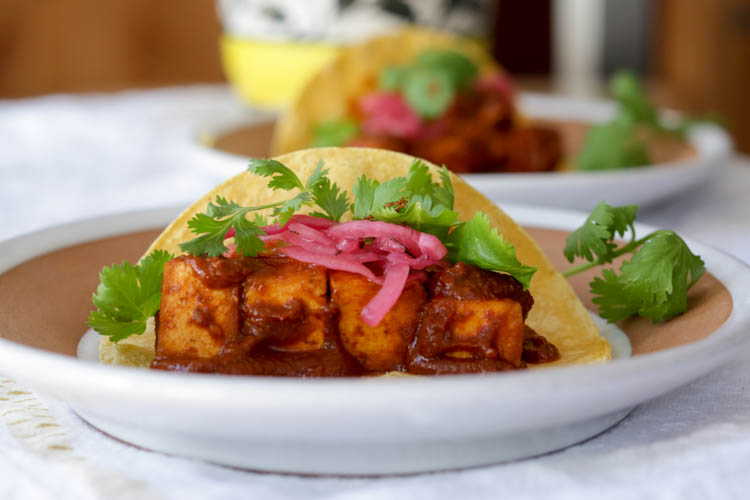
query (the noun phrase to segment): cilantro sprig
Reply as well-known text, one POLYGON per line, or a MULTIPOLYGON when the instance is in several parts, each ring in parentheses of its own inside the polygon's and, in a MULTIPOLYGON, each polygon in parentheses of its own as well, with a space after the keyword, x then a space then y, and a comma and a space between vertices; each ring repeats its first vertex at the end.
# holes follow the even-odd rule
POLYGON ((264 245, 259 237, 265 234, 262 227, 268 224, 268 220, 260 214, 255 214, 255 219, 251 221, 247 217, 250 213, 272 209, 271 216, 275 218, 274 223, 281 225, 285 224, 293 214, 304 207, 315 206, 320 209, 311 214, 337 221, 348 211, 350 206, 346 193, 327 177, 328 169, 324 169, 322 160, 304 184, 295 173, 279 161, 269 159, 251 159, 248 170, 259 176, 270 177, 268 184, 269 189, 286 191, 299 190, 297 194, 290 199, 258 206, 243 207, 218 195, 215 202, 209 202, 206 212, 197 214, 188 221, 188 226, 198 237, 180 244, 180 249, 187 253, 216 257, 228 251, 225 241, 228 233, 234 229, 234 240, 239 254, 247 256, 256 256, 263 251, 264 245))
POLYGON ((142 334, 146 328, 146 321, 156 313, 160 306, 163 269, 166 262, 175 257, 167 251, 156 250, 144 258, 139 264, 134 266, 127 262, 103 268, 100 274, 100 283, 91 300, 97 309, 90 313, 87 325, 102 335, 108 336, 111 341, 117 342, 134 334, 142 334))
POLYGON ((693 254, 683 239, 671 230, 657 230, 637 240, 634 226, 637 210, 635 205, 616 207, 600 202, 581 227, 571 233, 566 240, 564 254, 570 263, 578 257, 588 262, 562 273, 567 277, 577 274, 591 268, 612 263, 616 258, 632 253, 631 259, 623 262, 618 273, 613 269, 604 269, 601 277, 595 278, 590 284, 594 304, 598 305, 600 315, 609 322, 615 322, 636 314, 656 322, 662 321, 683 313, 687 308, 687 292, 705 272, 705 265, 701 258, 693 254), (624 244, 617 244, 614 239, 630 232, 630 241, 624 244))
POLYGON ((325 121, 316 126, 313 132, 312 147, 336 147, 343 146, 359 135, 360 131, 358 124, 354 121, 350 119, 344 119, 340 120, 333 120, 325 121))
POLYGON ((448 259, 453 262, 464 262, 471 263, 481 268, 503 271, 515 277, 526 289, 529 285, 532 277, 536 271, 535 267, 523 265, 517 260, 514 246, 500 235, 497 230, 491 227, 488 217, 483 213, 477 212, 470 222, 462 224, 449 234, 447 244, 449 250, 448 259))
POLYGON ((401 92, 409 106, 422 118, 431 119, 442 115, 454 100, 456 94, 466 89, 479 73, 479 68, 470 58, 459 52, 451 50, 432 49, 421 52, 410 65, 388 67, 381 73, 378 84, 381 89, 391 92, 396 91, 401 92))
POLYGON ((665 122, 660 116, 635 75, 628 71, 620 71, 614 75, 610 83, 610 90, 617 103, 617 111, 612 120, 591 127, 575 160, 576 167, 581 170, 593 171, 645 166, 650 163, 650 158, 646 145, 644 134, 666 134, 684 136, 688 129, 699 121, 689 118, 684 118, 675 125, 665 122))

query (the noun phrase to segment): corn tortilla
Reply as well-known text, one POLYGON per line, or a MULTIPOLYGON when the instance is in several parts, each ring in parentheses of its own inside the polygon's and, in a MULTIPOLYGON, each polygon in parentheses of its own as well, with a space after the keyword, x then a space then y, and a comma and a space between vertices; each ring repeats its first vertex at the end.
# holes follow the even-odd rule
MULTIPOLYGON (((611 358, 610 345, 599 333, 589 314, 565 278, 555 270, 550 261, 530 236, 497 206, 455 175, 451 174, 455 195, 455 207, 461 220, 470 220, 477 211, 485 212, 492 226, 515 246, 519 260, 524 264, 536 266, 537 270, 530 284, 530 291, 535 301, 527 320, 528 325, 551 341, 560 350, 561 358, 557 363, 541 365, 570 364, 606 361, 611 358)), ((395 177, 406 177, 414 158, 407 155, 384 150, 364 148, 314 148, 283 155, 276 158, 295 172, 304 181, 311 175, 319 161, 324 161, 330 178, 351 195, 356 179, 363 175, 382 182, 395 177)), ((157 249, 167 250, 177 255, 182 254, 179 244, 195 237, 186 223, 197 214, 205 211, 208 204, 219 195, 245 206, 261 205, 288 199, 291 192, 267 188, 268 179, 245 171, 223 182, 178 216, 152 244, 145 254, 157 249)), ((149 349, 153 357, 153 331, 143 335, 132 337, 132 341, 115 345, 103 338, 100 353, 101 359, 119 364, 144 365, 145 356, 143 349, 149 349), (137 354, 137 360, 128 354, 133 352, 137 354)), ((437 167, 426 162, 436 179, 437 167)))

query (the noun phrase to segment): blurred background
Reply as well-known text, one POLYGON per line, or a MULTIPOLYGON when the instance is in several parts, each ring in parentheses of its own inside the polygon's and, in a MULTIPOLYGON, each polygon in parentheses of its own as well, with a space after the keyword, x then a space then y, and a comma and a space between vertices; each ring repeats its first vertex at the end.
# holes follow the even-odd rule
MULTIPOLYGON (((238 81, 258 72, 252 67, 241 67, 242 61, 279 62, 286 56, 311 70, 331 58, 337 46, 400 23, 413 22, 440 27, 487 39, 499 61, 516 77, 521 88, 597 96, 606 94, 606 79, 616 68, 631 68, 643 77, 656 103, 698 114, 717 114, 732 133, 737 149, 750 154, 750 0, 496 0, 410 0, 129 0, 125 2, 103 2, 99 0, 1 0, 0 5, 0 98, 17 98, 55 93, 102 92, 161 86, 238 81), (291 41, 298 47, 293 55, 268 51, 291 41), (331 16, 347 11, 349 22, 331 22, 331 16), (262 48, 265 61, 256 56, 262 48), (374 16, 373 8, 386 15, 374 16)), ((282 105, 285 100, 239 90, 246 102, 255 100, 262 107, 282 105)), ((296 84, 285 80, 263 84, 272 87, 296 84)))

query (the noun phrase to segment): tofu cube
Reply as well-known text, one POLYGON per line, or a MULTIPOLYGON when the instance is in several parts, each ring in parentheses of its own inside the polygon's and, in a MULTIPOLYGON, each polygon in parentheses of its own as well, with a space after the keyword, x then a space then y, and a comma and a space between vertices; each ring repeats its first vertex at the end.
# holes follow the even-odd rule
POLYGON ((341 271, 330 271, 330 280, 332 305, 339 310, 339 321, 338 326, 341 340, 344 347, 365 369, 373 371, 387 371, 398 370, 405 364, 408 347, 416 332, 419 322, 419 314, 426 300, 426 293, 423 286, 417 282, 408 283, 397 302, 376 327, 369 326, 361 320, 361 311, 380 289, 380 285, 360 275, 341 271))
POLYGON ((517 302, 509 299, 487 300, 473 300, 439 299, 455 301, 454 308, 454 314, 448 324, 451 339, 458 349, 452 351, 453 357, 462 357, 462 348, 476 352, 480 355, 496 350, 498 357, 511 363, 516 366, 520 364, 525 330, 521 305, 517 302))
POLYGON ((322 349, 325 343, 329 312, 327 293, 327 282, 326 269, 322 267, 284 258, 267 258, 265 266, 247 277, 243 283, 242 308, 242 331, 246 346, 261 344, 281 350, 298 352, 322 349))
POLYGON ((163 277, 161 306, 158 315, 158 324, 156 332, 156 355, 160 357, 169 356, 204 358, 215 356, 227 341, 237 336, 239 331, 239 314, 240 284, 223 288, 210 288, 203 283, 187 259, 179 257, 165 263, 163 277))

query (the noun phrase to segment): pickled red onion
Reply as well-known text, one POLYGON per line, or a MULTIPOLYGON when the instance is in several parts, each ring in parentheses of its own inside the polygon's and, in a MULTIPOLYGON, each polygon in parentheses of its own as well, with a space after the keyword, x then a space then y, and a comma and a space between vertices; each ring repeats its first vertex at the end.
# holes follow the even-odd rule
MULTIPOLYGON (((258 237, 265 243, 287 243, 280 251, 292 259, 333 269, 359 274, 383 286, 363 309, 361 315, 363 322, 370 326, 377 326, 398 300, 406 284, 410 281, 425 281, 428 275, 422 270, 431 266, 444 266, 448 264, 443 260, 448 250, 436 236, 418 231, 410 227, 381 221, 357 220, 341 223, 318 217, 303 215, 294 215, 284 226, 272 225, 261 228, 267 233, 258 237)), ((229 250, 224 256, 235 256, 237 246, 229 245, 229 250)), ((230 229, 226 238, 234 236, 234 230, 230 229)))
POLYGON ((337 255, 340 252, 332 245, 322 245, 316 242, 310 241, 291 231, 285 231, 278 234, 279 238, 293 246, 301 248, 314 253, 333 256, 337 255))
POLYGON ((366 135, 388 135, 400 138, 413 138, 420 132, 422 124, 418 115, 409 107, 399 93, 374 92, 363 96, 359 101, 359 107, 364 117, 362 124, 362 129, 366 135))
POLYGON ((287 226, 290 232, 299 234, 298 235, 302 238, 319 244, 324 246, 328 246, 333 248, 336 246, 334 241, 323 233, 311 227, 301 223, 295 222, 291 222, 287 226))
POLYGON ((351 238, 344 238, 339 240, 336 244, 336 248, 340 250, 341 252, 346 253, 351 253, 356 251, 360 249, 359 240, 351 238))
POLYGON ((362 310, 361 317, 364 323, 372 327, 377 326, 383 318, 397 302, 406 284, 409 275, 410 269, 408 264, 396 264, 386 269, 382 286, 377 293, 362 310))
POLYGON ((340 270, 362 275, 376 283, 382 283, 382 279, 378 277, 368 268, 361 263, 350 259, 339 256, 323 255, 313 253, 303 248, 291 246, 283 249, 284 253, 289 257, 302 262, 320 265, 329 269, 340 270))

